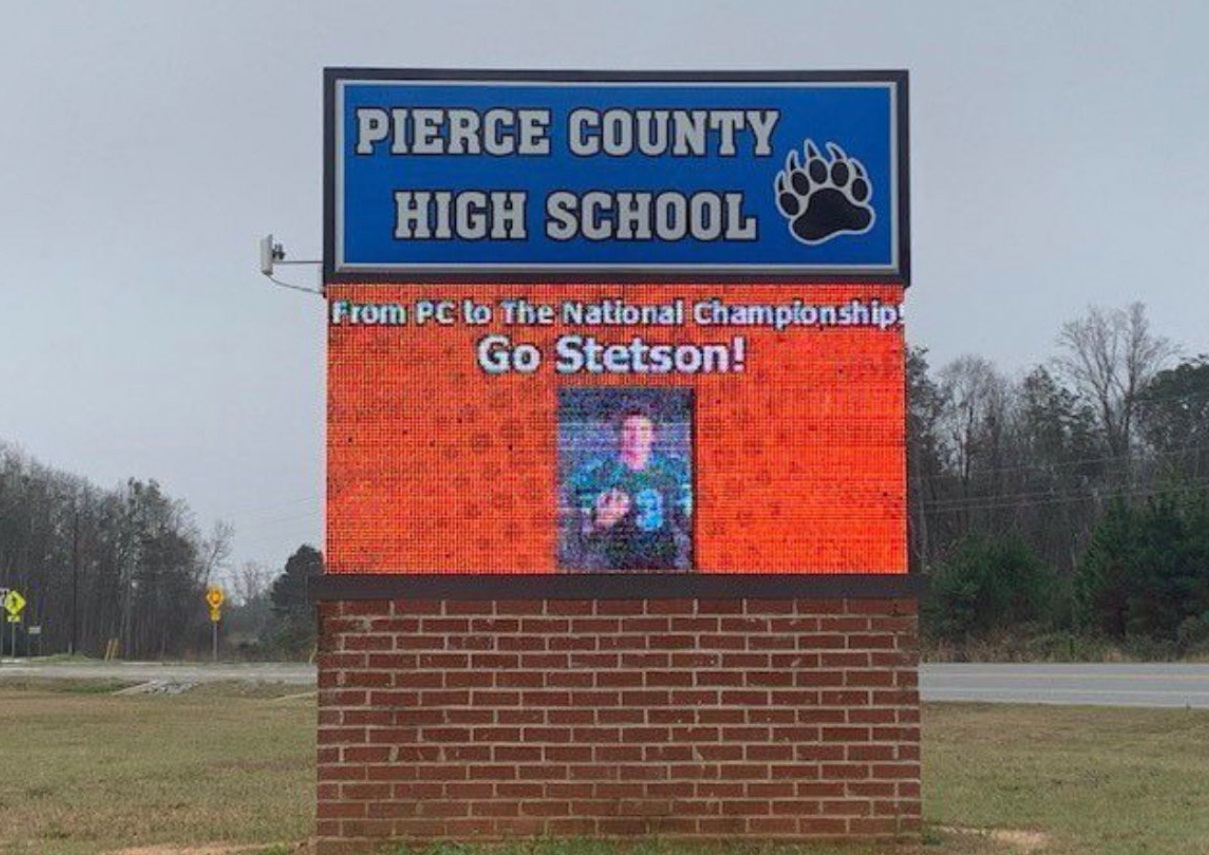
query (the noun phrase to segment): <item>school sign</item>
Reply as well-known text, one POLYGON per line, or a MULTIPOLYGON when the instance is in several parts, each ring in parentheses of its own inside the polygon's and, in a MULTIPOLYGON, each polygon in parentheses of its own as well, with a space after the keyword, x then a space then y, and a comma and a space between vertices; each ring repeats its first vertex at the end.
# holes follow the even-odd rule
POLYGON ((921 826, 916 578, 907 572, 904 295, 909 281, 906 72, 698 73, 493 72, 330 69, 325 72, 325 288, 327 315, 327 531, 324 573, 311 587, 320 612, 316 855, 376 851, 384 842, 529 837, 671 837, 702 840, 898 839, 918 837, 921 826))

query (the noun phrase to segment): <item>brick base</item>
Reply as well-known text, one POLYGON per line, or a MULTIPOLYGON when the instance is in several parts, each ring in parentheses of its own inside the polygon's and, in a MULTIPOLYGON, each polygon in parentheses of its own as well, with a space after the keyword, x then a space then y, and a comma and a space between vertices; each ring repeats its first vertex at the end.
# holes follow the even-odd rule
POLYGON ((320 602, 318 797, 315 851, 320 855, 369 851, 391 840, 494 840, 524 836, 658 836, 703 839, 876 839, 917 837, 920 829, 920 781, 917 619, 914 598, 790 600, 349 600, 320 602))

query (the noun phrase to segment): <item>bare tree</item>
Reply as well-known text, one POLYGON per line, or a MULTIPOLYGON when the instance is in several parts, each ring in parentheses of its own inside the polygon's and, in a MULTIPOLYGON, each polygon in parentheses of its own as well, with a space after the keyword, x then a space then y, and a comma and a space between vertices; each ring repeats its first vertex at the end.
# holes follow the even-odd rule
POLYGON ((1062 353, 1054 359, 1058 370, 1080 396, 1092 405, 1105 443, 1111 456, 1128 472, 1133 440, 1133 427, 1140 394, 1148 382, 1179 352, 1169 340, 1151 333, 1143 304, 1136 302, 1123 309, 1106 309, 1092 306, 1085 317, 1065 323, 1057 339, 1062 353))
POLYGON ((907 409, 908 518, 908 534, 910 542, 910 561, 913 572, 925 571, 931 558, 928 504, 942 498, 945 463, 942 457, 937 428, 941 416, 942 401, 939 387, 928 375, 929 369, 924 348, 908 348, 906 364, 907 409))
POLYGON ((237 603, 245 605, 267 595, 273 581, 273 572, 266 564, 255 561, 245 561, 232 575, 232 585, 234 598, 237 603))
POLYGON ((201 553, 199 567, 201 574, 201 583, 205 585, 209 584, 217 572, 224 567, 231 552, 234 535, 234 526, 227 521, 217 520, 213 524, 209 535, 201 543, 201 553))
POLYGON ((969 355, 960 357, 942 368, 939 373, 942 394, 941 433, 952 461, 962 483, 967 489, 977 468, 993 471, 999 467, 1010 385, 987 359, 969 355))
POLYGON ((1007 448, 1011 386, 987 359, 977 356, 966 355, 954 360, 939 371, 939 417, 936 428, 949 471, 956 477, 955 505, 949 519, 951 533, 957 537, 967 535, 980 519, 984 525, 993 525, 994 514, 988 507, 987 499, 999 490, 1007 448), (975 514, 973 509, 983 506, 983 513, 975 514))

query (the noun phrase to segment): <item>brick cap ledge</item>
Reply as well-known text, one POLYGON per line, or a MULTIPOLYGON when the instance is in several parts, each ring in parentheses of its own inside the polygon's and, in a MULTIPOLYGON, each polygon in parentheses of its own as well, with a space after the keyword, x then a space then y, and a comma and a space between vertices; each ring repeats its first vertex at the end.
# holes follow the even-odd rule
POLYGON ((926 592, 926 578, 918 574, 748 574, 647 573, 501 574, 377 574, 326 573, 309 581, 309 594, 312 601, 420 599, 488 600, 553 599, 658 599, 662 598, 765 599, 815 598, 830 599, 917 599, 926 592))

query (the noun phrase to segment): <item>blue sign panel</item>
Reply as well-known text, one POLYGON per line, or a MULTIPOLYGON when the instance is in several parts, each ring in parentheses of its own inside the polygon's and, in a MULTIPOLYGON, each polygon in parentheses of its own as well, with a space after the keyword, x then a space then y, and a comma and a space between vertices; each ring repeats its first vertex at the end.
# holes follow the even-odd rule
POLYGON ((566 280, 881 280, 907 282, 906 72, 881 72, 760 75, 410 72, 340 69, 327 71, 326 277, 329 281, 566 280))

